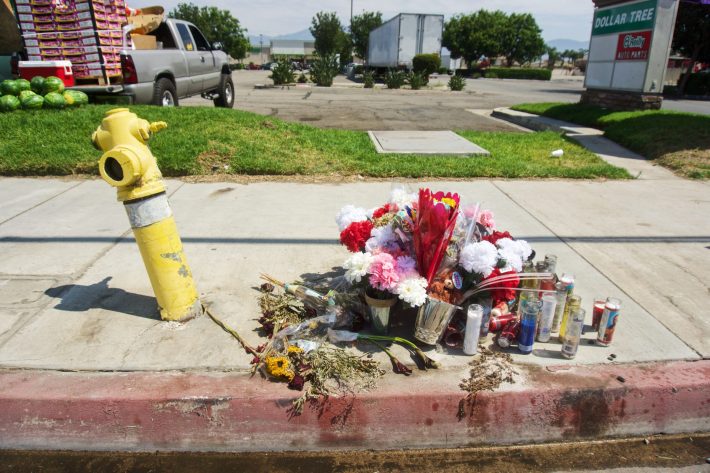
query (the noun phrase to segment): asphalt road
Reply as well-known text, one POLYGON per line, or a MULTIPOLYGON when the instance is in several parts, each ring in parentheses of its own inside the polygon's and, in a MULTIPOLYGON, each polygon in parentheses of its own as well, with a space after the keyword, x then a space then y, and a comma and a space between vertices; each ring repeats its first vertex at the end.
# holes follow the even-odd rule
MULTIPOLYGON (((470 112, 473 110, 485 110, 527 102, 577 102, 583 89, 583 77, 557 75, 550 81, 479 79, 468 79, 465 91, 453 93, 446 88, 447 76, 431 79, 432 90, 390 90, 379 88, 366 90, 342 76, 338 76, 333 87, 329 88, 301 85, 293 87, 255 88, 257 84, 271 84, 268 71, 234 71, 233 78, 236 88, 235 108, 325 128, 365 130, 426 130, 469 129, 487 131, 512 131, 511 125, 470 112)), ((664 109, 710 114, 710 102, 681 100, 677 101, 665 100, 664 109)), ((200 98, 182 100, 181 105, 213 105, 200 98)))

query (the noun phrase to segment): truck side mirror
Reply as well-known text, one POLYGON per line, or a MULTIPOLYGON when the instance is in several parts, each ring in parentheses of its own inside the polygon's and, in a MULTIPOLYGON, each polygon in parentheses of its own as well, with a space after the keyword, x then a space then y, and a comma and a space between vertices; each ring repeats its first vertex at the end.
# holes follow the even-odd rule
POLYGON ((223 48, 222 42, 216 41, 212 43, 212 49, 215 50, 222 50, 223 48))

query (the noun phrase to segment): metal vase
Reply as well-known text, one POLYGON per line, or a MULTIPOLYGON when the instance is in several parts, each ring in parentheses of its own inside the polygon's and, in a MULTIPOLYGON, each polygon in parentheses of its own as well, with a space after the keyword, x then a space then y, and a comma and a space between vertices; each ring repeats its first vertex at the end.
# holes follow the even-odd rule
POLYGON ((428 345, 435 345, 442 335, 452 318, 454 314, 459 307, 436 299, 428 298, 426 302, 421 306, 416 317, 414 338, 428 345))
POLYGON ((372 328, 375 333, 384 335, 388 334, 389 328, 389 321, 391 309, 397 301, 396 296, 389 299, 378 299, 370 297, 366 292, 365 294, 365 299, 370 311, 370 320, 372 328))

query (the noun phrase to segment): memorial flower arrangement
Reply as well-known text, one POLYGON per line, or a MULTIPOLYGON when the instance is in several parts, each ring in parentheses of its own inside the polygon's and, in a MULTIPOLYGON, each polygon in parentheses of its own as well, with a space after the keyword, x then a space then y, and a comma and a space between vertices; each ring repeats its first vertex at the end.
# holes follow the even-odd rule
POLYGON ((451 192, 433 192, 428 189, 420 189, 418 193, 410 193, 403 189, 395 189, 385 205, 369 210, 351 205, 343 207, 336 218, 340 234, 340 242, 352 253, 344 263, 345 276, 348 281, 363 288, 369 296, 381 299, 396 297, 412 307, 419 307, 431 298, 454 304, 461 304, 478 289, 487 288, 495 301, 514 299, 523 262, 533 257, 533 250, 526 241, 514 239, 507 231, 498 231, 493 213, 476 205, 462 206, 459 195, 451 192))

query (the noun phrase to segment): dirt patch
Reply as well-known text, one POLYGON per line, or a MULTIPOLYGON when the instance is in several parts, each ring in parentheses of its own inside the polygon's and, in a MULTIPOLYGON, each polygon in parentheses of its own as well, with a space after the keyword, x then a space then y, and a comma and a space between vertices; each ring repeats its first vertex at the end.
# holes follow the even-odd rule
POLYGON ((710 150, 706 149, 695 149, 675 152, 665 154, 656 161, 661 165, 672 170, 677 174, 686 177, 696 179, 710 179, 710 150))

